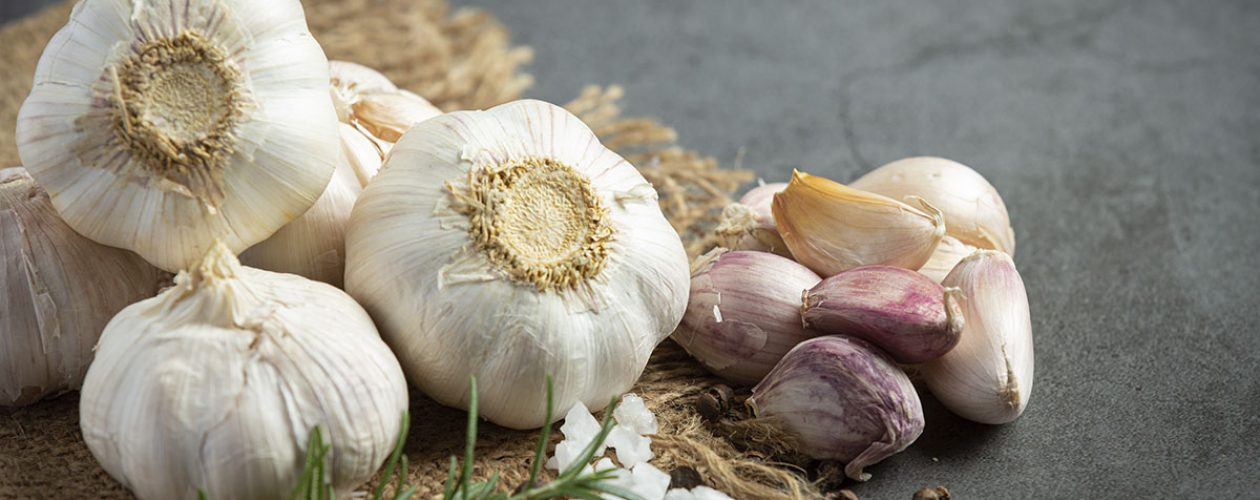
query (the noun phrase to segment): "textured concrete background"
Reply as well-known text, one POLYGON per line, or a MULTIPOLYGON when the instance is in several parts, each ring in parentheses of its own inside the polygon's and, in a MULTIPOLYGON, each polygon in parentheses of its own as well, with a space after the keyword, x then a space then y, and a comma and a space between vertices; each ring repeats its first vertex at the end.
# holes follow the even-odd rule
MULTIPOLYGON (((744 164, 769 181, 783 181, 794 167, 846 181, 875 166, 909 155, 932 154, 960 160, 985 174, 1005 196, 1018 237, 1018 264, 1029 289, 1036 341, 1037 377, 1029 409, 1019 421, 1001 428, 978 425, 953 417, 928 396, 927 430, 911 449, 871 469, 873 481, 852 487, 862 498, 906 498, 920 486, 945 484, 960 498, 1254 498, 1260 490, 1260 293, 1260 133, 1260 1, 1064 1, 1044 2, 957 1, 803 2, 732 1, 455 0, 455 4, 487 7, 513 29, 516 41, 536 47, 534 96, 562 103, 587 83, 624 83, 627 113, 655 116, 676 127, 684 143, 731 165, 742 148, 744 164)), ((0 0, 0 20, 25 11, 42 0, 0 0)))
POLYGON ((927 430, 908 451, 870 469, 874 480, 853 488, 862 498, 907 498, 919 486, 945 484, 960 498, 1256 498, 1260 482, 1260 263, 1260 55, 1260 2, 1075 0, 1046 2, 962 1, 797 2, 731 1, 457 0, 455 4, 485 6, 512 28, 516 40, 536 48, 534 97, 559 102, 568 100, 586 83, 624 83, 628 113, 658 116, 677 129, 683 142, 730 165, 743 148, 743 163, 769 181, 783 181, 794 167, 846 181, 875 166, 903 157, 931 153, 976 167, 998 187, 1009 207, 1018 238, 1017 262, 1029 289, 1036 342, 1037 376, 1030 407, 1019 422, 992 428, 959 420, 927 397, 927 430))

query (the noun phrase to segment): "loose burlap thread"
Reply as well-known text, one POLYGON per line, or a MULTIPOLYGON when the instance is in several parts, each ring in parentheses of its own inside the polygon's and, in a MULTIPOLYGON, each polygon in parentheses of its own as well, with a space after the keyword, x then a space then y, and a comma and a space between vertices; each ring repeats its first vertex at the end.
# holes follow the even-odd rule
MULTIPOLYGON (((523 69, 533 55, 528 47, 511 46, 508 30, 487 12, 475 9, 450 10, 444 0, 330 0, 306 2, 308 23, 330 59, 351 60, 380 70, 398 84, 427 98, 443 110, 481 109, 518 98, 533 80, 523 69)), ((677 466, 695 467, 707 484, 738 498, 800 498, 818 496, 816 486, 791 469, 735 444, 738 427, 703 422, 690 403, 698 393, 718 381, 669 340, 658 347, 634 392, 639 393, 660 421, 660 432, 653 438, 654 464, 666 472, 677 466)), ((713 158, 679 147, 675 131, 650 118, 624 118, 619 107, 621 88, 590 86, 565 106, 586 121, 606 145, 633 162, 661 194, 661 207, 694 256, 712 246, 710 232, 722 207, 731 201, 730 195, 753 176, 747 171, 721 169, 713 158)), ((0 415, 0 498, 128 498, 128 492, 100 468, 82 441, 78 424, 78 396, 73 393, 0 415)), ((67 21, 71 0, 0 28, 0 120, 0 166, 19 165, 14 135, 17 110, 29 90, 34 67, 49 37, 67 21)), ((405 450, 410 462, 407 478, 418 487, 417 498, 440 497, 449 457, 462 452, 466 413, 438 405, 414 390, 411 405, 412 423, 405 450)), ((512 431, 483 422, 478 438, 475 476, 484 478, 496 470, 507 487, 513 487, 527 479, 538 432, 512 431)))

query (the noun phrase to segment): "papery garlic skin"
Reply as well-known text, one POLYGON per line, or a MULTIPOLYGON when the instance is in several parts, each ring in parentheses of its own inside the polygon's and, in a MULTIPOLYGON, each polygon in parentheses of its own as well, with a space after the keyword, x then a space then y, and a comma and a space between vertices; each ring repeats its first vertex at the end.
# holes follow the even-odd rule
POLYGON ((554 407, 567 408, 578 402, 597 410, 634 385, 655 346, 676 328, 686 307, 689 282, 688 260, 680 240, 659 209, 656 192, 629 162, 602 146, 587 126, 562 108, 538 101, 517 101, 482 111, 460 111, 433 118, 414 126, 392 149, 385 165, 356 201, 347 238, 346 288, 376 319, 384 337, 398 355, 411 382, 441 404, 466 408, 468 375, 500 383, 479 385, 478 406, 482 417, 509 428, 534 428, 545 423, 545 376, 554 376, 554 407))
POLYGON ((754 384, 763 378, 786 353, 802 341, 819 335, 802 327, 800 312, 802 292, 818 284, 821 278, 807 268, 787 258, 765 252, 745 251, 729 251, 719 248, 700 258, 692 276, 690 299, 681 325, 671 337, 710 371, 729 381, 741 384, 754 384))
POLYGON ((828 334, 842 334, 864 339, 886 352, 898 363, 919 363, 940 357, 957 344, 964 322, 959 303, 961 292, 954 288, 946 289, 917 272, 891 266, 861 266, 827 278, 803 294, 801 317, 805 328, 828 334))
POLYGON ((824 178, 796 171, 786 189, 774 195, 772 209, 780 233, 795 259, 825 277, 862 265, 890 265, 915 270, 928 261, 945 232, 945 223, 939 210, 919 198, 906 200, 914 205, 849 187, 824 178))
POLYGON ((873 345, 859 339, 840 336, 824 336, 805 341, 792 349, 753 391, 747 403, 757 417, 778 417, 787 430, 798 437, 798 450, 816 459, 832 459, 846 462, 845 473, 851 480, 866 481, 872 476, 863 469, 903 450, 916 440, 925 426, 920 399, 906 374, 873 345))
POLYGON ((959 342, 950 352, 935 360, 921 365, 923 377, 933 394, 955 414, 980 423, 999 424, 1010 422, 1019 417, 1027 406, 1033 385, 1034 367, 1033 340, 1028 302, 1024 284, 1009 255, 999 251, 979 250, 961 261, 943 282, 946 287, 959 287, 963 294, 965 325, 959 342))
POLYGON ((850 184, 854 188, 880 194, 901 201, 908 196, 920 197, 943 212, 946 224, 947 234, 970 246, 999 250, 1014 255, 1015 237, 1005 204, 995 188, 978 172, 958 162, 938 157, 913 157, 894 161, 873 170, 850 184))
POLYGON ((154 295, 168 274, 150 265, 134 253, 98 244, 76 233, 59 218, 47 195, 22 168, 0 169, 0 355, 0 406, 21 406, 64 391, 78 389, 93 357, 92 352, 102 329, 114 314, 131 303, 154 295))
POLYGON ((83 0, 76 4, 68 23, 51 39, 36 69, 33 88, 20 110, 17 125, 17 149, 30 174, 48 190, 53 205, 72 228, 97 242, 134 251, 158 267, 174 272, 193 264, 218 240, 236 253, 266 238, 311 207, 325 187, 337 163, 336 116, 328 95, 328 67, 324 54, 309 32, 298 0, 247 1, 243 0, 83 0))
POLYGON ((951 236, 946 235, 940 242, 930 259, 917 271, 940 284, 961 260, 975 252, 977 248, 963 243, 951 236))
POLYGON ((285 498, 302 472, 309 431, 317 424, 331 446, 327 475, 339 496, 366 482, 391 452, 408 399, 404 377, 396 359, 378 335, 368 314, 343 292, 328 285, 292 275, 241 267, 225 246, 217 246, 194 270, 178 274, 174 288, 124 309, 107 325, 84 383, 80 404, 80 422, 85 443, 107 472, 142 499, 193 498, 201 488, 212 498, 285 498))
POLYGON ((745 250, 771 252, 790 258, 791 254, 779 233, 773 217, 771 206, 774 194, 785 189, 788 183, 774 183, 760 186, 749 191, 736 203, 729 205, 723 210, 722 219, 715 231, 720 246, 732 250, 745 250))

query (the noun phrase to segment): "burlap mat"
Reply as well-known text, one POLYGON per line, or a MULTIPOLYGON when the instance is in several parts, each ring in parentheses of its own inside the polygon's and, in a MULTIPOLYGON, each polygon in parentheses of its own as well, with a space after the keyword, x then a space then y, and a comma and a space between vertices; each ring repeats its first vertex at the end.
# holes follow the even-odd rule
MULTIPOLYGON (((483 108, 517 98, 533 81, 521 68, 531 60, 530 48, 511 46, 507 30, 485 11, 462 9, 451 13, 443 0, 307 0, 308 23, 330 58, 355 61, 381 70, 397 83, 426 97, 442 109, 483 108)), ((716 381, 669 340, 659 347, 635 391, 643 396, 662 424, 653 442, 656 465, 666 471, 681 464, 695 467, 709 484, 739 498, 784 498, 816 496, 816 488, 790 469, 736 449, 729 440, 734 430, 702 422, 691 406, 694 395, 716 381)), ((622 91, 615 87, 583 89, 567 107, 584 118, 608 146, 630 159, 661 192, 663 210, 683 236, 693 256, 711 244, 704 235, 733 191, 752 178, 748 171, 720 170, 714 159, 675 146, 675 132, 651 119, 621 118, 617 103, 622 91)), ((77 395, 71 394, 0 416, 0 498, 58 497, 63 498, 125 498, 130 495, 100 468, 82 442, 78 426, 77 395)), ((48 39, 66 21, 71 1, 0 28, 0 166, 18 165, 14 141, 15 115, 30 86, 34 66, 48 39)), ((410 463, 409 478, 420 486, 418 498, 440 496, 448 458, 463 451, 465 413, 437 405, 419 393, 412 392, 412 426, 406 448, 410 463)), ((480 478, 500 470, 505 486, 514 487, 526 479, 537 433, 512 431, 487 424, 481 426, 475 471, 480 478)))

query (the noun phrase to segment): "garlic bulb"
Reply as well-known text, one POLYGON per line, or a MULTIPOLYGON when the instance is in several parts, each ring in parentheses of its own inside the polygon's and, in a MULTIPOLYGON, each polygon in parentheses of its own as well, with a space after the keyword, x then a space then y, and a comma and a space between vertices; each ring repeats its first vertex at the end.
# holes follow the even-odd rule
POLYGON ((886 197, 845 186, 827 179, 795 171, 788 187, 774 196, 773 211, 780 233, 795 259, 825 277, 857 266, 877 264, 890 265, 915 270, 927 262, 945 232, 945 225, 940 211, 921 199, 906 200, 919 208, 886 197))
POLYGON ((1034 365, 1033 342, 1028 301, 1024 285, 1009 255, 993 250, 979 250, 961 261, 943 282, 944 286, 960 287, 965 298, 963 312, 965 323, 959 343, 944 356, 921 366, 925 381, 935 396, 955 414, 977 422, 992 424, 1008 423, 1019 417, 1027 406, 1033 385, 1034 365))
POLYGON ((854 480, 865 481, 872 477, 863 469, 901 451, 916 440, 925 426, 920 399, 906 374, 876 348, 859 339, 840 336, 825 336, 808 340, 793 348, 753 391, 746 403, 757 417, 778 417, 788 431, 796 435, 799 451, 817 459, 832 459, 846 462, 845 474, 854 480))
POLYGON ((779 233, 773 217, 771 206, 774 194, 783 190, 787 186, 786 182, 762 185, 747 192, 738 203, 731 204, 723 210, 722 221, 715 230, 720 246, 733 250, 746 250, 770 252, 791 258, 791 254, 779 233))
POLYGON ((309 430, 318 425, 331 446, 328 468, 333 489, 342 495, 367 481, 392 450, 408 400, 404 376, 396 359, 378 335, 368 314, 341 290, 296 276, 242 267, 225 246, 216 245, 194 269, 178 274, 174 288, 125 308, 106 326, 84 383, 80 403, 80 422, 85 443, 107 472, 141 498, 191 498, 202 488, 213 498, 283 498, 291 491, 302 471, 309 430))
POLYGON ((325 187, 337 163, 336 116, 328 95, 328 68, 324 54, 308 32, 298 0, 255 2, 219 0, 81 0, 72 11, 69 22, 50 41, 36 69, 33 89, 18 114, 17 137, 19 154, 30 173, 49 192, 53 206, 74 230, 100 243, 135 251, 154 265, 172 271, 190 266, 218 240, 236 253, 264 239, 311 207, 325 187))
POLYGON ((1004 202, 996 190, 981 174, 962 164, 948 159, 932 157, 913 157, 892 162, 875 169, 850 184, 851 187, 902 200, 909 196, 918 196, 942 211, 946 222, 947 234, 970 246, 999 250, 1014 255, 1015 237, 1004 202))
POLYGON ((801 293, 818 284, 821 278, 807 268, 789 259, 770 253, 750 251, 729 251, 719 248, 700 258, 692 275, 690 297, 682 324, 673 334, 673 339, 712 372, 732 382, 750 384, 760 381, 788 351, 800 342, 816 335, 801 326, 801 293))
POLYGON ((898 363, 919 363, 939 357, 954 347, 958 341, 964 322, 959 302, 960 289, 944 288, 918 272, 890 266, 863 266, 847 270, 824 280, 804 293, 801 316, 804 327, 823 333, 850 335, 868 341, 886 352, 898 363))
POLYGON ((933 254, 925 264, 917 271, 939 284, 952 271, 959 261, 976 251, 975 247, 964 244, 952 236, 945 236, 941 240, 933 254))
POLYGON ((262 269, 295 274, 341 287, 344 274, 345 231, 354 202, 363 187, 378 170, 393 141, 412 124, 442 113, 418 95, 396 88, 384 75, 360 65, 339 61, 330 61, 331 90, 340 121, 342 158, 325 191, 311 208, 270 237, 242 253, 240 259, 243 264, 262 269))
POLYGON ((371 312, 413 383, 441 404, 465 407, 468 375, 501 383, 479 386, 480 415, 504 427, 529 428, 543 425, 545 376, 555 377, 555 408, 567 408, 580 401, 592 409, 604 408, 612 396, 627 391, 642 372, 654 347, 676 328, 686 306, 689 282, 688 260, 679 237, 660 212, 656 192, 631 164, 601 145, 588 127, 562 108, 538 101, 516 101, 484 111, 460 111, 436 117, 414 126, 392 149, 385 165, 356 201, 347 238, 346 289, 371 312))
POLYGON ((130 303, 154 295, 167 275, 131 252, 98 244, 77 234, 61 220, 53 208, 45 191, 36 185, 22 168, 0 169, 0 291, 0 385, 0 406, 23 405, 60 392, 79 388, 92 358, 92 351, 103 327, 114 314, 130 303))

